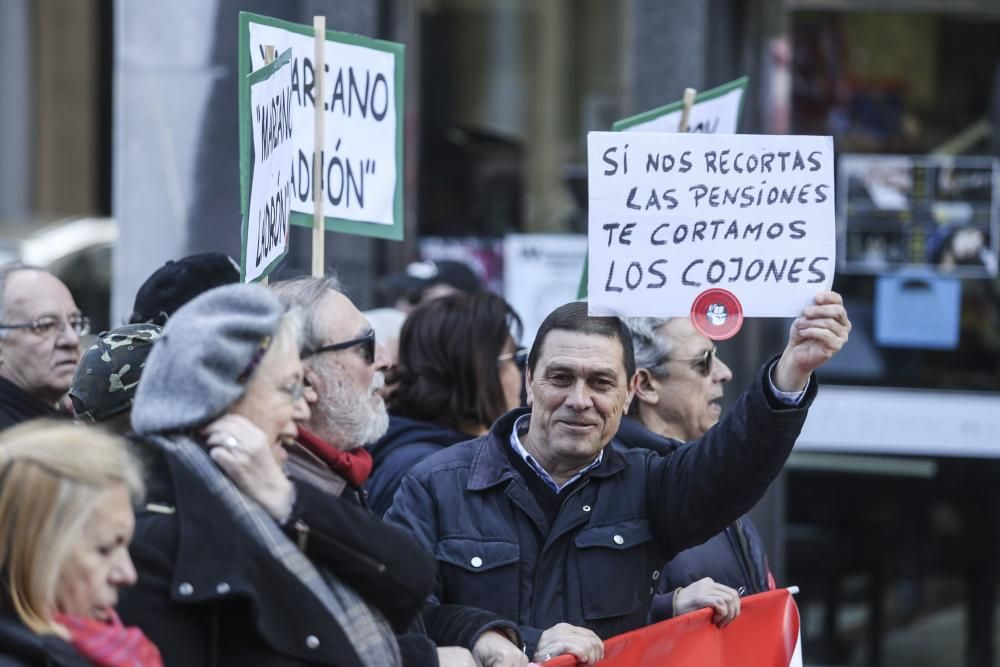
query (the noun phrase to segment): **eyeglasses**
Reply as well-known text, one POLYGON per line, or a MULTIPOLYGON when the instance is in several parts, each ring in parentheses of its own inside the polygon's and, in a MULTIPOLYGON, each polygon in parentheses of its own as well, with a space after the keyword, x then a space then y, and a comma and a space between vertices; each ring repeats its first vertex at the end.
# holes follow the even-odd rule
POLYGON ((497 357, 497 361, 500 362, 511 360, 515 363, 517 367, 523 369, 526 365, 529 352, 527 348, 519 347, 513 352, 502 354, 497 357))
POLYGON ((697 357, 678 359, 673 359, 669 358, 663 359, 660 363, 674 362, 687 363, 691 363, 693 369, 700 373, 703 377, 708 377, 711 373, 717 353, 717 348, 714 346, 697 357))
POLYGON ((89 333, 91 325, 89 318, 82 316, 72 316, 67 320, 60 319, 52 316, 42 316, 30 322, 13 324, 0 324, 0 329, 29 329, 39 336, 48 336, 57 331, 61 333, 65 331, 67 324, 81 337, 89 333))
POLYGON ((343 342, 322 346, 305 352, 301 357, 306 358, 314 355, 326 352, 347 349, 357 346, 361 346, 363 355, 368 364, 373 364, 375 357, 375 349, 376 343, 374 330, 371 330, 363 336, 343 342))
POLYGON ((282 391, 288 394, 291 398, 293 403, 299 401, 302 397, 307 386, 306 382, 304 380, 286 385, 279 388, 282 391))

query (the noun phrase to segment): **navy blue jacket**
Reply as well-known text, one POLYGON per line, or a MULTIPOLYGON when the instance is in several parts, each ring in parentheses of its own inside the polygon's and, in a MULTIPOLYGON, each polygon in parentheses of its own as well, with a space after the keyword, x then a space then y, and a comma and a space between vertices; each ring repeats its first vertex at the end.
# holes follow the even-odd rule
POLYGON ((531 656, 543 631, 561 621, 588 628, 604 639, 646 625, 649 605, 663 564, 680 552, 717 534, 756 503, 779 471, 794 445, 817 387, 813 378, 801 407, 783 406, 770 394, 763 369, 729 413, 705 437, 664 456, 645 449, 606 448, 602 463, 569 488, 552 524, 506 452, 515 420, 530 410, 520 408, 501 417, 486 436, 449 447, 419 464, 403 481, 386 519, 409 529, 438 560, 439 569, 430 604, 447 603, 482 607, 517 622, 531 656))
POLYGON ((468 435, 431 422, 390 415, 389 428, 386 434, 369 449, 373 459, 373 472, 365 486, 370 507, 380 516, 384 516, 393 502, 393 498, 404 475, 420 462, 448 446, 470 439, 468 435))
MULTIPOLYGON (((659 622, 673 617, 673 594, 678 588, 687 586, 705 577, 741 591, 741 595, 749 595, 770 589, 771 579, 763 541, 749 517, 744 515, 702 544, 682 551, 664 567, 657 588, 659 592, 654 598, 650 610, 650 622, 659 622)), ((622 420, 616 438, 622 445, 650 449, 661 454, 669 454, 685 443, 678 440, 661 436, 650 431, 636 420, 627 417, 622 420)))
POLYGON ((67 419, 68 415, 59 412, 51 406, 33 397, 5 378, 0 377, 0 430, 37 418, 67 419))

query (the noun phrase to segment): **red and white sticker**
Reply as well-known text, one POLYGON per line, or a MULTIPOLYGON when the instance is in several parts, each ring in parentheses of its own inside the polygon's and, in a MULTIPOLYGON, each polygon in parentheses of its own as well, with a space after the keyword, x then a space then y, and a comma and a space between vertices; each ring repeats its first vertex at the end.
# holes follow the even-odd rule
POLYGON ((731 292, 718 288, 713 288, 700 293, 693 302, 691 309, 691 319, 694 326, 700 333, 713 340, 725 340, 734 336, 741 328, 743 321, 743 310, 740 302, 731 292))

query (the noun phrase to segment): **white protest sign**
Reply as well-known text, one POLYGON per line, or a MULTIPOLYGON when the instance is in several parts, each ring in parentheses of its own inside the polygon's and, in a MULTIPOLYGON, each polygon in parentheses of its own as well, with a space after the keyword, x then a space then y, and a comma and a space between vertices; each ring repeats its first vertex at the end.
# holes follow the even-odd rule
MULTIPOLYGON (((738 132, 738 126, 748 77, 742 77, 723 85, 697 94, 691 108, 688 122, 689 132, 696 133, 734 134, 738 132)), ((677 132, 683 111, 683 101, 678 101, 613 123, 613 129, 617 131, 666 132, 677 132)))
MULTIPOLYGON (((326 229, 362 235, 402 239, 402 161, 403 141, 402 116, 404 49, 400 44, 327 30, 324 75, 324 142, 321 158, 326 229)), ((274 46, 278 52, 291 49, 292 123, 295 127, 292 166, 292 224, 312 226, 313 196, 315 85, 313 28, 257 15, 241 13, 240 69, 256 70, 264 65, 265 46, 274 46)))
POLYGON ((241 258, 241 272, 245 283, 264 277, 287 252, 291 210, 292 190, 293 120, 291 110, 291 69, 290 52, 286 51, 273 63, 249 76, 249 118, 243 118, 243 131, 251 134, 248 142, 246 135, 241 139, 245 177, 249 176, 248 202, 244 204, 243 238, 241 258), (253 156, 251 161, 245 147, 252 142, 253 156))
POLYGON ((674 134, 591 132, 588 136, 589 229, 589 263, 588 298, 590 315, 651 316, 689 316, 697 295, 713 287, 728 290, 740 301, 745 317, 796 317, 817 291, 831 288, 834 273, 836 244, 832 138, 813 136, 674 134))

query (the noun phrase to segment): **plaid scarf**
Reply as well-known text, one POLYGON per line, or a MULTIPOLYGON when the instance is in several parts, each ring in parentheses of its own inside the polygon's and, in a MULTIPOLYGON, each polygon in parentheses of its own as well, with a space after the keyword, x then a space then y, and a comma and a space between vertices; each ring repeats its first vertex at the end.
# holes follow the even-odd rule
POLYGON ((258 503, 241 492, 210 458, 201 445, 189 437, 179 435, 170 438, 160 437, 147 437, 151 442, 169 452, 183 465, 203 481, 212 493, 222 501, 237 524, 251 535, 271 556, 278 563, 303 584, 326 609, 342 630, 363 664, 375 667, 391 667, 403 664, 391 626, 378 611, 365 603, 360 596, 325 568, 319 570, 282 531, 274 520, 258 503))
POLYGON ((93 619, 60 613, 55 615, 55 620, 70 631, 72 645, 86 658, 97 667, 163 667, 161 656, 156 646, 137 628, 124 626, 115 612, 110 610, 111 620, 107 623, 93 619))

